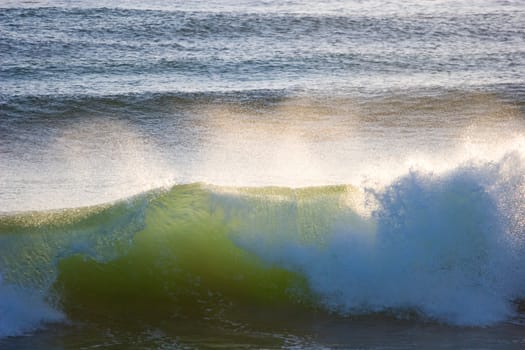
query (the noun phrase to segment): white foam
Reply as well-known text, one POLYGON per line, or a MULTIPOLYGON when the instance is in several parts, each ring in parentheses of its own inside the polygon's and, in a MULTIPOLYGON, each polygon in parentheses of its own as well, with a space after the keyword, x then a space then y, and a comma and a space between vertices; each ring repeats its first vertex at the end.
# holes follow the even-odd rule
POLYGON ((507 320, 514 315, 513 300, 525 297, 525 199, 525 160, 519 152, 510 152, 497 161, 467 162, 450 171, 437 174, 413 170, 379 190, 368 190, 377 207, 369 219, 370 225, 356 224, 355 220, 346 220, 345 215, 356 215, 351 208, 337 215, 324 241, 305 242, 300 232, 287 231, 276 234, 243 232, 237 240, 238 244, 262 257, 267 262, 299 273, 306 277, 311 288, 327 308, 343 314, 411 310, 430 318, 454 325, 487 325, 507 320))
POLYGON ((63 314, 56 310, 46 303, 42 294, 34 291, 2 283, 2 277, 0 274, 0 338, 24 335, 40 328, 46 323, 53 322, 61 322, 64 318, 63 314))

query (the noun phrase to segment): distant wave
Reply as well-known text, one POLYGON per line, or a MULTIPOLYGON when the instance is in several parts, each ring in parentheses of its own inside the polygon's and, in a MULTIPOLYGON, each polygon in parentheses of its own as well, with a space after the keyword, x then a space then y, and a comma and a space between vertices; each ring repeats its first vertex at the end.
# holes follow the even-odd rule
POLYGON ((456 88, 510 84, 522 85, 522 76, 518 72, 524 61, 520 48, 521 12, 510 7, 504 11, 479 5, 468 11, 426 15, 420 12, 433 7, 410 4, 418 15, 408 16, 389 12, 378 15, 385 4, 368 8, 361 2, 354 4, 357 8, 343 12, 336 10, 326 14, 277 11, 251 11, 253 6, 243 7, 241 11, 193 11, 185 6, 161 6, 155 10, 107 8, 107 3, 90 8, 90 1, 75 5, 67 1, 64 7, 52 7, 53 0, 38 8, 4 8, 0 14, 3 32, 0 42, 1 78, 0 95, 98 94, 178 91, 195 91, 278 88, 361 91, 378 92, 395 88, 441 87, 456 88), (49 22, 59 22, 57 26, 49 26, 49 22))

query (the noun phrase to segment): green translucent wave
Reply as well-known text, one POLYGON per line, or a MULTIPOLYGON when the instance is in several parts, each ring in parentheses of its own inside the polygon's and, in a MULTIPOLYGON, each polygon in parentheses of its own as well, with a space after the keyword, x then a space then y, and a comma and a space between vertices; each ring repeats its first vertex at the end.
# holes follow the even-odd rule
POLYGON ((283 237, 299 243, 322 245, 324 237, 340 213, 348 210, 347 201, 355 191, 350 187, 340 186, 298 189, 278 188, 224 188, 193 184, 176 186, 168 191, 152 192, 110 205, 60 211, 16 214, 0 218, 1 268, 3 278, 9 283, 49 290, 51 298, 71 315, 104 315, 146 313, 180 316, 196 315, 213 317, 226 312, 253 307, 287 308, 293 306, 310 308, 315 304, 303 276, 264 262, 261 258, 242 248, 239 241, 270 246, 281 243, 283 237))

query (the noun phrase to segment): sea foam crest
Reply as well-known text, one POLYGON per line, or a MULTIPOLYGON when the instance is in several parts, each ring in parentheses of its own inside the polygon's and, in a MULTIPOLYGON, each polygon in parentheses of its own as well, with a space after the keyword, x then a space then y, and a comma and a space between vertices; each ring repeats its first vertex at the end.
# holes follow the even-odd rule
POLYGON ((11 285, 7 285, 2 282, 2 277, 0 274, 0 338, 23 335, 36 330, 44 325, 44 323, 53 322, 59 322, 64 319, 64 315, 46 303, 42 294, 31 290, 21 288, 11 285))
MULTIPOLYGON (((345 220, 343 212, 334 222, 322 244, 303 241, 294 233, 286 232, 269 240, 263 235, 248 235, 237 240, 238 244, 262 257, 265 261, 297 272, 306 277, 311 289, 328 309, 344 314, 379 312, 415 312, 425 317, 456 325, 488 325, 506 320, 514 315, 513 300, 525 298, 525 232, 524 161, 521 155, 516 152, 508 154, 498 161, 466 163, 444 174, 435 174, 413 170, 379 190, 368 190, 370 202, 374 202, 374 209, 368 225, 354 224, 355 220, 345 220)), ((355 215, 355 211, 349 208, 346 215, 355 215)))

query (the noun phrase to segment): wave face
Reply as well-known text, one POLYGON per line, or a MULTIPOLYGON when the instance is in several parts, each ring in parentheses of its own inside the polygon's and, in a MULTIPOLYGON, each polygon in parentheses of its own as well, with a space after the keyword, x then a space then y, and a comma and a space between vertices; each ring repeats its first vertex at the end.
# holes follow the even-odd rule
POLYGON ((94 207, 2 216, 0 223, 0 266, 3 276, 1 309, 16 308, 0 316, 1 336, 19 334, 41 321, 60 321, 62 312, 73 318, 121 314, 152 314, 173 317, 217 317, 249 307, 323 309, 343 315, 386 313, 404 317, 408 314, 456 325, 487 325, 504 321, 516 316, 516 302, 525 297, 524 169, 524 158, 514 151, 496 162, 470 162, 442 174, 412 171, 378 190, 348 186, 335 186, 294 189, 278 187, 248 188, 221 187, 198 184, 178 185, 166 191, 150 192, 117 203, 94 207), (23 298, 27 295, 36 306, 27 314, 28 304, 9 297, 23 298), (13 293, 14 288, 32 293, 13 293))

